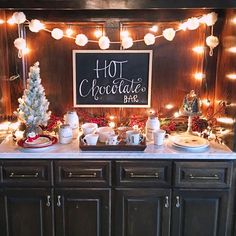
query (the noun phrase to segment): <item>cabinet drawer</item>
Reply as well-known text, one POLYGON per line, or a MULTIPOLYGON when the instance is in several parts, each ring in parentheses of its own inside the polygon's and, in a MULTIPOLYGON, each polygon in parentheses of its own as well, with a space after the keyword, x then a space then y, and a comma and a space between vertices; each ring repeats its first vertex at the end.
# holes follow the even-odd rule
POLYGON ((2 181, 1 185, 8 186, 35 186, 33 187, 42 186, 51 186, 52 184, 52 162, 48 161, 4 161, 2 167, 2 181))
POLYGON ((232 173, 233 167, 233 162, 175 162, 175 179, 174 183, 176 187, 188 187, 211 188, 227 188, 231 186, 232 173))
POLYGON ((135 186, 139 187, 141 186, 145 187, 156 186, 160 187, 161 186, 170 186, 171 184, 171 162, 161 161, 117 161, 116 164, 116 185, 119 186, 135 186))
POLYGON ((57 186, 75 186, 96 187, 100 186, 98 187, 110 186, 111 180, 111 163, 108 161, 81 161, 77 160, 79 161, 56 161, 55 164, 55 181, 57 186))

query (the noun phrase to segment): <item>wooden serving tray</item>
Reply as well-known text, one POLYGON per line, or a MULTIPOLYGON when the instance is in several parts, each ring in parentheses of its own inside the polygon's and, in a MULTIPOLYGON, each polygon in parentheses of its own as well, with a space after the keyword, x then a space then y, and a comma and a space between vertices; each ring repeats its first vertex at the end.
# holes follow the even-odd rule
POLYGON ((80 136, 80 140, 79 145, 81 150, 84 151, 144 151, 147 146, 146 145, 146 139, 138 145, 129 145, 124 142, 121 142, 117 145, 107 145, 98 141, 97 144, 98 145, 88 145, 84 144, 82 140, 81 139, 83 139, 84 135, 83 135, 81 136, 80 136))

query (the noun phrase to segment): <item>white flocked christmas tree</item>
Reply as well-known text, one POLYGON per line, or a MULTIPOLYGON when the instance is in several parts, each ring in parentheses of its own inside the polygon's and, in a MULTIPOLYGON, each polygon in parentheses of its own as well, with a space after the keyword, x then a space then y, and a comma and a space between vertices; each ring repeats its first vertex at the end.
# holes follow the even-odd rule
POLYGON ((41 125, 46 126, 51 114, 51 113, 52 112, 48 111, 49 104, 48 100, 46 98, 44 89, 41 83, 40 73, 39 62, 37 62, 34 64, 35 65, 30 67, 29 77, 27 80, 27 86, 22 97, 18 99, 19 104, 19 108, 17 110, 17 115, 20 121, 24 123, 28 129, 29 132, 35 132, 37 127, 41 125))

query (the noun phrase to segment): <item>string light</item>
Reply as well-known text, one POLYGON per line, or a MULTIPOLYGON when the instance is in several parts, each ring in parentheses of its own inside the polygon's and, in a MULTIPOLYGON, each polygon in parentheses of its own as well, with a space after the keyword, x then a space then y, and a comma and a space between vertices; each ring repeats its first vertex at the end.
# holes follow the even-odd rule
POLYGON ((236 18, 235 16, 232 20, 232 23, 236 24, 236 18))
POLYGON ((208 47, 209 45, 210 49, 209 55, 212 56, 213 56, 213 49, 218 46, 219 42, 219 41, 218 37, 211 35, 206 38, 206 43, 208 47))
POLYGON ((231 80, 236 80, 236 73, 230 73, 232 74, 227 74, 226 77, 231 80))
POLYGON ((79 34, 76 36, 75 43, 80 46, 84 46, 88 43, 88 39, 86 35, 83 34, 79 34))
POLYGON ((231 47, 226 50, 232 53, 236 53, 236 47, 231 47))
POLYGON ((203 54, 204 52, 204 47, 202 46, 197 46, 191 49, 198 54, 203 54))
POLYGON ((0 24, 4 24, 6 22, 2 19, 0 19, 0 24))
POLYGON ((35 32, 36 33, 45 28, 44 24, 39 21, 40 20, 34 19, 30 21, 29 24, 29 28, 31 32, 35 32))
POLYGON ((54 28, 51 33, 51 35, 54 39, 59 40, 62 38, 63 38, 63 31, 62 30, 58 28, 54 28))
POLYGON ((70 28, 67 28, 65 32, 68 37, 71 37, 73 35, 74 31, 69 27, 70 28))
POLYGON ((200 24, 198 18, 194 17, 193 17, 189 19, 188 18, 187 24, 187 28, 190 30, 194 30, 198 28, 200 24))
POLYGON ((147 33, 144 37, 144 41, 146 45, 153 45, 155 42, 155 36, 153 34, 149 33, 147 33))
POLYGON ((125 38, 129 36, 129 32, 126 30, 122 30, 120 33, 121 40, 123 38, 125 38))
MULTIPOLYGON (((120 33, 121 41, 113 41, 111 42, 107 36, 103 35, 102 31, 98 27, 94 33, 95 37, 99 39, 98 41, 87 39, 87 42, 92 43, 98 43, 99 47, 104 50, 109 48, 111 44, 122 44, 123 48, 127 48, 132 47, 133 43, 145 41, 146 45, 151 45, 155 43, 154 39, 162 37, 169 41, 173 40, 177 32, 181 30, 187 30, 185 29, 193 30, 198 28, 200 23, 203 23, 209 26, 213 26, 217 20, 217 14, 213 12, 209 13, 200 17, 194 17, 184 20, 180 25, 178 29, 168 28, 163 30, 162 34, 155 36, 151 34, 146 37, 144 35, 143 39, 139 39, 133 40, 131 36, 129 36, 129 32, 126 30, 122 30, 120 33)), ((37 27, 35 25, 35 28, 31 26, 33 32, 37 32, 42 29, 50 33, 53 38, 57 40, 61 39, 64 35, 62 30, 58 28, 51 30, 45 28, 43 24, 39 21, 35 19, 30 21, 27 20, 23 12, 16 12, 12 15, 15 17, 10 18, 8 21, 9 24, 15 24, 13 23, 22 24, 23 22, 27 22, 26 24, 32 25, 32 21, 36 21, 39 23, 37 27)), ((218 38, 212 35, 208 37, 206 44, 210 47, 210 54, 212 54, 213 48, 217 46, 219 42, 218 38)), ((76 38, 71 36, 73 31, 68 30, 65 34, 76 41, 76 38)), ((149 29, 154 32, 158 31, 158 25, 154 25, 149 29)))
POLYGON ((169 110, 173 108, 175 106, 172 104, 168 104, 164 106, 166 107, 165 108, 169 110))
POLYGON ((174 115, 175 119, 176 118, 180 117, 180 113, 179 112, 175 112, 174 115))
POLYGON ((109 122, 109 127, 114 128, 115 128, 116 124, 114 121, 110 121, 112 122, 109 122))
POLYGON ((203 99, 202 101, 202 105, 203 104, 206 106, 210 106, 211 102, 209 99, 203 99))
POLYGON ((30 51, 30 49, 26 47, 22 49, 22 54, 25 55, 29 53, 30 51))
POLYGON ((174 39, 176 31, 172 28, 168 28, 163 31, 163 35, 166 40, 171 41, 174 39))
POLYGON ((98 28, 97 28, 94 33, 94 34, 96 38, 100 38, 102 35, 102 31, 98 28))
POLYGON ((201 79, 205 78, 205 74, 198 72, 194 74, 194 76, 196 80, 203 80, 201 79))
POLYGON ((15 23, 13 18, 12 17, 8 19, 7 22, 9 25, 14 25, 15 23))
POLYGON ((157 25, 153 25, 150 29, 150 31, 154 32, 155 34, 158 30, 158 26, 157 25))

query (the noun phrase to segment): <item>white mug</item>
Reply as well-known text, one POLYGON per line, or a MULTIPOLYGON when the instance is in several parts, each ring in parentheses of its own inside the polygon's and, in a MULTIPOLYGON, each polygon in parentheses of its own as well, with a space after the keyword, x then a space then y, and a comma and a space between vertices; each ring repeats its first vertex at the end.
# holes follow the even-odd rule
POLYGON ((59 142, 62 144, 67 144, 71 142, 73 137, 72 129, 69 124, 65 124, 67 125, 61 125, 59 131, 59 142))
POLYGON ((103 126, 105 127, 101 127, 97 129, 97 133, 99 134, 99 141, 103 143, 106 143, 108 139, 111 135, 115 134, 114 130, 110 127, 108 126, 103 126))
POLYGON ((84 135, 95 133, 97 128, 98 128, 98 125, 95 123, 84 123, 81 127, 84 135))
POLYGON ((162 145, 163 145, 166 132, 165 130, 160 129, 153 132, 154 141, 154 144, 159 146, 162 145))
POLYGON ((98 140, 98 136, 100 135, 97 134, 89 134, 85 135, 85 137, 81 140, 87 145, 96 145, 98 140))
POLYGON ((118 135, 113 134, 109 136, 106 142, 107 145, 115 145, 119 144, 118 137, 118 135))
POLYGON ((141 143, 143 139, 141 134, 137 131, 131 130, 132 131, 127 131, 126 134, 127 136, 126 140, 127 144, 133 145, 137 145, 141 143))

